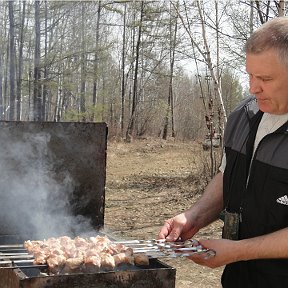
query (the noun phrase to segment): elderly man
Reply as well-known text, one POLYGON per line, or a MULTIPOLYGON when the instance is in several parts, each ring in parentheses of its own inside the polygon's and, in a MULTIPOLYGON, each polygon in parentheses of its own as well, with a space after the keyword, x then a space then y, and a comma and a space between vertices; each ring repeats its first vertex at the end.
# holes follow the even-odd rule
POLYGON ((166 221, 159 233, 159 238, 174 241, 180 237, 184 240, 193 237, 196 232, 218 218, 222 210, 225 218, 223 230, 223 239, 199 240, 202 245, 215 251, 217 256, 208 258, 201 255, 190 257, 196 263, 210 267, 218 267, 226 264, 222 278, 222 284, 224 288, 288 287, 288 18, 280 17, 267 22, 254 32, 248 40, 245 47, 246 57, 246 69, 249 76, 250 92, 253 96, 247 98, 230 114, 224 134, 224 155, 220 171, 211 181, 199 201, 188 210, 166 221))

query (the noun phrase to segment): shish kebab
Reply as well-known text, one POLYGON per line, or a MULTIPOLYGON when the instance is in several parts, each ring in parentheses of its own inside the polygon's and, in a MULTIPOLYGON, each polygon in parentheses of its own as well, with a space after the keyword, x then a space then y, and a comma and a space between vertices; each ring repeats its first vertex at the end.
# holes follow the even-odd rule
POLYGON ((105 236, 101 236, 91 237, 87 239, 79 237, 72 239, 70 237, 65 236, 58 238, 52 238, 42 241, 25 241, 23 245, 0 245, 0 265, 3 268, 11 268, 22 263, 30 263, 37 267, 48 267, 51 273, 59 273, 60 269, 62 273, 68 273, 80 268, 85 271, 108 270, 112 270, 116 267, 122 264, 141 265, 149 265, 149 258, 155 258, 168 257, 172 258, 177 257, 186 257, 198 253, 205 254, 205 257, 211 257, 215 256, 215 252, 211 250, 203 248, 197 241, 191 239, 186 241, 168 242, 164 240, 143 240, 111 241, 105 236), (1 255, 1 252, 9 251, 9 249, 23 249, 23 246, 29 253, 15 253, 11 252, 1 255), (4 267, 2 266, 12 264, 12 266, 4 267))

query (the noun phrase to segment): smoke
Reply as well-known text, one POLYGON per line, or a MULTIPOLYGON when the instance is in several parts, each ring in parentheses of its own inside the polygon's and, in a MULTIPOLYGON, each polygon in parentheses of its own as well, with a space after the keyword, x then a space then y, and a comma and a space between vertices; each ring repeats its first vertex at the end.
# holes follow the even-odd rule
POLYGON ((0 149, 0 228, 0 234, 14 234, 41 239, 54 236, 80 234, 84 231, 88 231, 92 229, 88 220, 80 215, 76 217, 72 215, 70 200, 73 194, 75 183, 67 169, 58 169, 62 166, 61 159, 57 159, 54 154, 50 151, 48 143, 51 139, 51 134, 42 132, 35 134, 26 132, 21 135, 22 139, 18 137, 11 137, 10 133, 1 130, 0 149))

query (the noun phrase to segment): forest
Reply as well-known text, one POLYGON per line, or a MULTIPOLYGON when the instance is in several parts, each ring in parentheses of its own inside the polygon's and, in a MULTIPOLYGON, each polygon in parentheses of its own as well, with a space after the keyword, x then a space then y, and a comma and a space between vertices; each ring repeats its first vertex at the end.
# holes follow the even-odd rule
POLYGON ((201 139, 207 135, 222 134, 228 115, 238 102, 248 94, 243 47, 246 40, 255 28, 275 17, 286 15, 285 1, 250 1, 166 0, 131 1, 126 0, 62 1, 33 1, 0 1, 0 110, 1 120, 16 121, 57 121, 106 122, 109 128, 109 137, 130 141, 133 137, 143 137, 150 136, 165 139, 172 137, 182 140, 201 139))

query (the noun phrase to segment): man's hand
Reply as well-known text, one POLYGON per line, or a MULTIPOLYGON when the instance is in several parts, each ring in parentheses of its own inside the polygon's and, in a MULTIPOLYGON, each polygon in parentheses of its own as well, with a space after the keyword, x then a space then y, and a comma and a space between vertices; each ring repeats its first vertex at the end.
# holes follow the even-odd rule
POLYGON ((189 239, 194 236, 194 235, 198 230, 193 224, 193 222, 191 222, 191 218, 189 210, 187 210, 187 211, 165 221, 165 222, 158 235, 159 240, 160 239, 165 239, 168 241, 176 241, 180 239, 185 240, 189 239))
POLYGON ((200 240, 199 242, 202 246, 204 248, 212 250, 216 252, 215 256, 211 257, 206 253, 200 254, 196 254, 187 258, 191 260, 200 265, 209 267, 214 268, 222 266, 233 262, 240 261, 239 256, 241 253, 241 245, 239 245, 239 241, 235 241, 224 239, 218 239, 214 240, 200 240))

